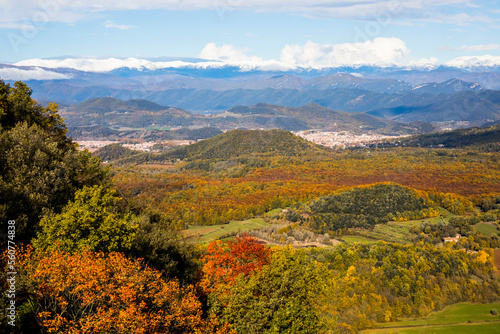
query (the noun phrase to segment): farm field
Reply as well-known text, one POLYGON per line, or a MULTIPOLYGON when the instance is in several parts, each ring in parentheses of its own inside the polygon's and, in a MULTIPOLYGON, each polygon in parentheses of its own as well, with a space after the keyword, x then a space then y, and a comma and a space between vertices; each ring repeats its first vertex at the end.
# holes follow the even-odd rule
POLYGON ((218 239, 228 234, 247 231, 264 227, 270 225, 261 218, 252 219, 241 221, 232 221, 227 224, 223 224, 208 226, 191 226, 186 230, 182 231, 182 234, 187 241, 199 243, 209 243, 218 239))
MULTIPOLYGON (((379 224, 374 227, 373 230, 364 230, 362 233, 366 240, 376 241, 381 240, 398 243, 407 244, 411 243, 411 239, 416 235, 410 232, 410 228, 414 226, 420 226, 424 222, 437 220, 434 218, 430 219, 422 220, 423 219, 418 220, 402 222, 389 222, 386 224, 379 224)), ((342 237, 343 240, 350 241, 349 238, 342 237)))
POLYGON ((449 334, 460 333, 474 333, 489 334, 498 333, 500 328, 500 315, 493 316, 490 312, 494 309, 500 309, 500 303, 483 304, 459 303, 446 307, 443 311, 435 312, 426 318, 416 319, 408 319, 401 321, 380 324, 379 326, 383 328, 362 331, 359 333, 368 334, 377 334, 400 333, 404 334, 423 333, 449 334))
POLYGON ((374 243, 378 241, 378 240, 373 239, 364 237, 362 236, 350 235, 346 235, 348 236, 342 236, 341 238, 337 238, 347 243, 374 243))
POLYGON ((490 223, 483 222, 475 225, 474 228, 476 231, 488 237, 490 237, 494 234, 498 233, 498 229, 494 225, 490 223))

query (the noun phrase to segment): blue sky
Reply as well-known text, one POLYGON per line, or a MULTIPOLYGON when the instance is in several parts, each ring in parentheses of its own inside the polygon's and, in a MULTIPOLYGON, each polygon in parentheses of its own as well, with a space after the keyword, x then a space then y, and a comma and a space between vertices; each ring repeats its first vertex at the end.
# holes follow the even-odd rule
POLYGON ((500 1, 466 0, 411 0, 407 1, 343 0, 284 1, 280 0, 147 0, 140 1, 122 0, 23 0, 21 5, 11 0, 0 0, 0 62, 11 63, 36 58, 71 57, 125 58, 178 57, 199 57, 240 62, 273 60, 296 64, 342 65, 350 61, 381 63, 393 62, 397 63, 428 62, 445 63, 459 57, 489 55, 500 58, 500 1), (350 49, 357 45, 355 52, 350 49))

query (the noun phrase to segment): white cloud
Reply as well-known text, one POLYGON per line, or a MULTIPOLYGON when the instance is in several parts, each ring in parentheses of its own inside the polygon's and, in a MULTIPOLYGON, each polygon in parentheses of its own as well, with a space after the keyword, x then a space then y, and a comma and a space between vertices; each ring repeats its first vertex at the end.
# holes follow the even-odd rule
POLYGON ((107 21, 103 23, 103 25, 105 28, 116 29, 123 30, 127 30, 131 28, 132 27, 128 25, 124 25, 118 24, 110 20, 107 21))
POLYGON ((414 68, 426 68, 430 69, 438 67, 438 59, 434 57, 429 57, 431 58, 424 58, 417 60, 410 60, 408 64, 409 67, 414 68))
POLYGON ((428 18, 423 21, 435 22, 438 23, 447 24, 451 24, 459 26, 467 26, 474 23, 493 24, 495 20, 485 15, 478 15, 472 16, 466 13, 459 13, 461 14, 449 15, 439 15, 428 18))
POLYGON ((353 66, 371 65, 380 66, 390 66, 400 64, 404 64, 406 57, 410 52, 403 40, 396 38, 376 38, 371 41, 356 43, 334 44, 321 44, 309 41, 304 45, 285 45, 281 52, 280 61, 272 60, 265 60, 260 57, 250 56, 247 55, 248 49, 239 49, 230 44, 226 44, 219 46, 214 43, 208 43, 202 50, 199 55, 200 58, 218 61, 225 64, 254 68, 273 70, 301 67, 318 69, 330 67, 353 66))
MULTIPOLYGON (((178 60, 168 61, 155 61, 133 58, 122 59, 114 58, 101 59, 97 58, 41 59, 32 59, 19 62, 13 66, 36 67, 44 69, 66 68, 90 72, 107 72, 122 68, 135 69, 141 71, 145 69, 154 70, 168 68, 189 68, 196 69, 219 68, 227 65, 239 67, 241 71, 253 70, 272 71, 283 71, 300 68, 311 69, 330 68, 348 66, 352 67, 367 66, 378 66, 382 67, 397 66, 408 68, 435 68, 439 66, 438 59, 433 57, 416 60, 409 57, 410 51, 402 40, 395 38, 376 38, 371 41, 356 43, 332 44, 321 44, 310 41, 303 45, 287 45, 283 47, 280 60, 267 60, 257 57, 247 55, 248 49, 239 49, 229 43, 219 46, 214 43, 209 43, 201 50, 199 57, 205 59, 192 62, 178 60)), ((500 65, 500 56, 485 55, 478 57, 465 57, 457 58, 446 63, 449 66, 463 68, 500 65)), ((53 73, 54 79, 58 79, 60 74, 53 73)))
POLYGON ((231 63, 245 63, 252 62, 256 63, 264 61, 259 57, 250 57, 246 55, 247 49, 238 49, 230 44, 225 44, 219 47, 214 43, 208 43, 201 51, 199 55, 200 58, 211 60, 217 60, 226 62, 231 63))
MULTIPOLYGON (((165 9, 170 10, 194 10, 205 9, 214 10, 222 13, 227 10, 250 10, 299 13, 304 15, 343 18, 366 19, 389 18, 393 20, 396 16, 415 19, 434 16, 437 11, 432 9, 442 6, 450 8, 457 8, 472 4, 478 0, 411 0, 407 1, 397 0, 308 0, 206 0, 144 0, 140 1, 124 0, 31 0, 16 1, 8 0, 0 0, 0 23, 9 23, 25 21, 50 21, 73 22, 93 13, 108 11, 145 10, 165 9)), ((462 18, 459 15, 456 19, 462 18)), ((453 19, 453 24, 457 20, 453 19)))
POLYGON ((500 44, 491 43, 490 44, 484 45, 485 44, 477 45, 463 45, 459 47, 451 47, 447 45, 439 46, 438 51, 446 52, 447 51, 471 51, 476 52, 485 51, 496 50, 500 48, 500 44))
MULTIPOLYGON (((199 55, 199 58, 216 61, 208 64, 208 66, 218 66, 224 65, 239 66, 243 71, 257 69, 264 71, 280 71, 290 69, 287 65, 275 60, 264 60, 263 58, 254 56, 247 56, 248 49, 238 49, 234 46, 230 44, 225 44, 219 47, 214 43, 208 43, 202 50, 199 55)), ((205 63, 196 63, 196 66, 201 66, 205 63)))
POLYGON ((133 58, 122 59, 112 58, 103 59, 83 58, 70 58, 66 59, 32 59, 19 62, 14 64, 17 66, 33 66, 47 68, 69 68, 82 71, 95 72, 106 72, 125 67, 136 69, 145 68, 143 67, 149 68, 152 62, 133 58))
POLYGON ((356 43, 334 44, 320 44, 309 41, 304 45, 287 45, 282 49, 281 56, 281 62, 293 66, 299 66, 315 68, 350 66, 372 65, 381 66, 388 66, 396 64, 401 64, 409 53, 409 50, 401 39, 395 38, 376 38, 372 41, 356 43))
POLYGON ((0 78, 7 80, 23 80, 21 81, 30 80, 50 80, 69 79, 70 76, 63 74, 45 70, 40 68, 24 69, 9 67, 5 68, 0 68, 0 78))
POLYGON ((481 56, 468 56, 460 57, 450 60, 444 64, 451 67, 464 68, 485 67, 489 67, 500 66, 500 56, 493 56, 488 54, 481 56))
POLYGON ((225 62, 215 61, 196 62, 194 63, 177 60, 171 61, 151 61, 142 59, 132 58, 121 59, 117 58, 69 58, 67 59, 31 59, 18 62, 12 65, 19 66, 25 66, 47 68, 65 68, 88 72, 107 72, 122 68, 126 68, 138 70, 148 69, 149 70, 155 70, 165 68, 198 68, 203 69, 208 68, 219 67, 226 64, 225 62))

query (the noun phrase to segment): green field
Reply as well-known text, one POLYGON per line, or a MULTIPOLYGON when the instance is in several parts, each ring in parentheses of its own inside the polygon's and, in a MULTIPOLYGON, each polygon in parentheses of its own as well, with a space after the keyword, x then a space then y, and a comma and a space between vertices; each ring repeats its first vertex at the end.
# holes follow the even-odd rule
POLYGON ((497 227, 492 224, 483 222, 475 225, 474 228, 476 231, 488 237, 490 237, 494 234, 498 233, 498 231, 497 227))
POLYGON ((376 240, 368 238, 362 236, 352 235, 346 235, 348 236, 343 236, 340 238, 339 239, 347 243, 357 243, 355 242, 362 243, 375 243, 379 240, 376 240))
POLYGON ((395 242, 404 244, 408 244, 415 235, 410 232, 410 228, 413 226, 419 226, 424 221, 430 221, 431 219, 426 220, 418 220, 402 222, 389 222, 386 224, 379 224, 375 226, 373 230, 369 231, 365 231, 366 236, 370 238, 391 242, 395 242))
POLYGON ((277 208, 267 212, 266 215, 266 216, 271 217, 276 215, 283 211, 283 209, 279 208, 277 208))
POLYGON ((232 221, 227 224, 207 226, 190 226, 187 230, 181 231, 186 240, 198 243, 209 243, 218 239, 228 234, 236 232, 242 232, 257 229, 270 225, 261 218, 256 218, 243 221, 232 221))
POLYGON ((485 304, 459 303, 447 307, 441 311, 433 313, 426 318, 414 319, 404 319, 401 321, 379 324, 380 329, 364 330, 359 333, 367 334, 371 333, 376 334, 401 333, 403 334, 424 333, 448 334, 468 333, 489 334, 500 333, 500 315, 492 316, 490 311, 494 309, 500 310, 500 303, 485 304))

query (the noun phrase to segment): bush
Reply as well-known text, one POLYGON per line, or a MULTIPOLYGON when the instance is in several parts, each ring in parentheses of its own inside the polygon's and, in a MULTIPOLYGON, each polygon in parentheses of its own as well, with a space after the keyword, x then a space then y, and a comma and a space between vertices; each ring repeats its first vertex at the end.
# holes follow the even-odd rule
POLYGON ((498 314, 498 313, 497 309, 494 309, 489 312, 494 316, 497 316, 498 314))

